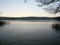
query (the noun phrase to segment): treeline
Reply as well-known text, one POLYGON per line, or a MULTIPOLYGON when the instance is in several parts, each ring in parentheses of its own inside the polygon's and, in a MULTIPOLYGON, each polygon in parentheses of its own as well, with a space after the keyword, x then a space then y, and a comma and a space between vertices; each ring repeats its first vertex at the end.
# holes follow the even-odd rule
POLYGON ((57 18, 53 17, 0 17, 0 20, 55 20, 57 18))

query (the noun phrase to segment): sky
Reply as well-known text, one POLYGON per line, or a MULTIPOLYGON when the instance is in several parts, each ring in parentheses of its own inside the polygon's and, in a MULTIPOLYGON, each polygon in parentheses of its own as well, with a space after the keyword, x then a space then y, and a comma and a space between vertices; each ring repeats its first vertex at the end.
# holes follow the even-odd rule
POLYGON ((0 0, 0 9, 1 15, 0 16, 11 17, 27 17, 31 16, 44 17, 54 17, 55 15, 48 13, 44 10, 41 8, 37 6, 37 2, 34 0, 27 0, 27 3, 24 3, 24 0, 0 0))

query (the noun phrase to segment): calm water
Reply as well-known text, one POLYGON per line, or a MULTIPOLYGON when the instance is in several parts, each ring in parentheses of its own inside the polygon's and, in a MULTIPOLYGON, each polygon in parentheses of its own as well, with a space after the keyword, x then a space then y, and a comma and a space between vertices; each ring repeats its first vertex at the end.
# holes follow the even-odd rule
MULTIPOLYGON (((59 45, 60 44, 60 31, 58 31, 52 28, 52 25, 58 22, 53 21, 7 21, 7 23, 4 25, 3 26, 0 26, 0 45, 59 45)), ((59 23, 59 22, 58 23, 59 23)))

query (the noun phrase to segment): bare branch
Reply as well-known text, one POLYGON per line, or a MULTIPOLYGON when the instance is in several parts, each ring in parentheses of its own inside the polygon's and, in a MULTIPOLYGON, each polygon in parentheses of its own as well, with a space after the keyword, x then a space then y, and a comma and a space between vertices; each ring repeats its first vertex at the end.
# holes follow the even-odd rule
POLYGON ((35 1, 40 3, 38 5, 39 7, 43 6, 45 8, 42 8, 50 12, 51 13, 56 13, 60 12, 60 0, 37 0, 35 1), (44 6, 45 4, 46 6, 47 7, 44 6))

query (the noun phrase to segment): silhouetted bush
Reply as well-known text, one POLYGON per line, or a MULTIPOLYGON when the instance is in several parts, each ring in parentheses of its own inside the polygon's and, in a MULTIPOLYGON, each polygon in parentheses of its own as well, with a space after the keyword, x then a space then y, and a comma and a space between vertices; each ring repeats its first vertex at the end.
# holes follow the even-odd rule
POLYGON ((60 24, 53 24, 52 27, 53 29, 58 30, 60 31, 60 24))
POLYGON ((5 24, 5 22, 4 21, 0 21, 0 26, 6 25, 5 24))

